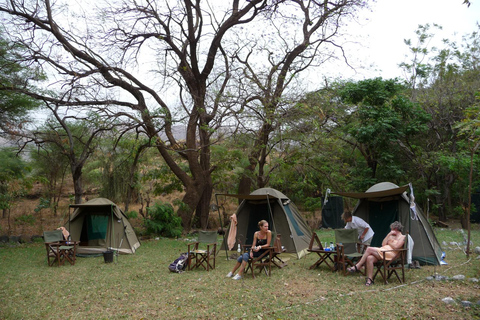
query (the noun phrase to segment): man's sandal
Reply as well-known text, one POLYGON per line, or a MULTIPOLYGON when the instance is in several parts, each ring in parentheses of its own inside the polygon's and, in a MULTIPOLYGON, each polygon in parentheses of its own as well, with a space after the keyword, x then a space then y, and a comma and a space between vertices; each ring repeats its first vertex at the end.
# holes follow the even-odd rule
POLYGON ((370 278, 367 278, 366 281, 365 285, 368 286, 374 285, 374 281, 370 278))

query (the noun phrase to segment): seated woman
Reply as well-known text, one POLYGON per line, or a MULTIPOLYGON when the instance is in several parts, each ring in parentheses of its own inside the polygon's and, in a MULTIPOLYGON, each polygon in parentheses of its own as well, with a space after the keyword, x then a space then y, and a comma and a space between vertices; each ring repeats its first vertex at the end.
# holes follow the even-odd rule
POLYGON ((267 229, 269 226, 267 221, 261 219, 258 224, 260 231, 255 232, 253 241, 252 246, 250 251, 243 254, 237 258, 237 262, 234 267, 232 271, 227 274, 227 277, 232 277, 236 270, 240 267, 240 269, 237 274, 233 278, 234 280, 238 280, 242 278, 244 272, 249 258, 253 258, 261 256, 265 250, 261 248, 269 247, 271 242, 271 231, 267 229))
POLYGON ((374 265, 377 261, 385 259, 386 260, 390 260, 394 258, 396 252, 388 251, 402 248, 404 244, 405 240, 405 236, 401 232, 403 231, 403 227, 401 223, 395 220, 390 226, 391 231, 385 238, 382 243, 382 247, 379 248, 375 247, 368 247, 362 257, 357 264, 347 270, 352 273, 358 271, 361 267, 365 265, 367 277, 365 285, 368 286, 375 284, 372 279, 373 275, 374 265))

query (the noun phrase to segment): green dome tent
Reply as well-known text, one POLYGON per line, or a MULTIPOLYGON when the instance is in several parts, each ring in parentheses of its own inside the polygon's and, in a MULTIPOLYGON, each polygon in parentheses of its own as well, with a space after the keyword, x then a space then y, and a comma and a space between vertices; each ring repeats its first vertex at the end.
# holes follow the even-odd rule
MULTIPOLYGON (((253 192, 249 195, 225 194, 218 194, 215 196, 225 196, 243 199, 236 212, 237 220, 237 229, 236 242, 234 248, 239 244, 252 244, 254 234, 258 229, 258 221, 265 220, 269 222, 269 229, 281 235, 281 242, 287 252, 300 258, 306 253, 312 234, 310 228, 294 204, 289 198, 279 191, 271 188, 261 188, 253 192)), ((226 249, 225 240, 221 248, 226 249)), ((228 234, 231 228, 225 233, 228 234)))
POLYGON ((75 209, 73 213, 65 225, 65 227, 70 233, 72 240, 81 242, 77 249, 77 253, 82 254, 90 254, 101 253, 109 249, 117 251, 120 253, 133 254, 140 245, 140 243, 132 227, 124 213, 116 204, 109 200, 104 198, 96 198, 82 204, 69 205, 75 209))
POLYGON ((372 240, 371 246, 380 247, 383 240, 390 230, 389 227, 392 222, 396 221, 400 221, 404 227, 404 232, 409 232, 414 242, 414 246, 412 254, 412 260, 416 260, 423 264, 439 265, 441 260, 442 250, 430 224, 429 224, 420 207, 410 200, 406 192, 410 185, 401 186, 401 187, 389 182, 383 182, 370 187, 367 191, 362 193, 342 192, 336 192, 332 194, 358 199, 359 200, 351 215, 360 217, 368 223, 372 228, 375 234, 372 240))

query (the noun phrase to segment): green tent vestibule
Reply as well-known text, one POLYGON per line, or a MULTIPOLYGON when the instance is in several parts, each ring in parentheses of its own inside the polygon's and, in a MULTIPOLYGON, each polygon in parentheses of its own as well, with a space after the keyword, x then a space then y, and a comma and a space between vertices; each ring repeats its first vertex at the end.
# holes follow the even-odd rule
POLYGON ((96 198, 82 204, 74 204, 69 206, 75 210, 70 216, 64 227, 70 232, 72 240, 81 242, 77 249, 77 253, 82 254, 99 254, 108 250, 112 250, 127 254, 133 254, 140 245, 140 243, 131 225, 124 213, 116 204, 109 200, 104 198, 96 198))

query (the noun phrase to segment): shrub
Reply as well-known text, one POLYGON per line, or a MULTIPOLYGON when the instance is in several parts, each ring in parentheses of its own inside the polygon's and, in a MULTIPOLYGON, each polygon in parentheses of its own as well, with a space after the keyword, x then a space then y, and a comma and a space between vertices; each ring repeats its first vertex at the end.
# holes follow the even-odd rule
POLYGON ((147 234, 154 234, 167 237, 179 237, 182 232, 181 222, 181 218, 176 215, 173 208, 170 204, 165 204, 160 202, 156 202, 153 206, 147 209, 147 218, 144 219, 144 224, 147 234))
POLYGON ((138 217, 138 213, 134 210, 130 210, 132 211, 125 212, 127 213, 125 214, 128 219, 136 219, 138 217))
POLYGON ((36 219, 34 216, 30 215, 23 215, 18 217, 17 217, 14 219, 16 224, 22 224, 31 225, 31 226, 35 224, 36 219))

